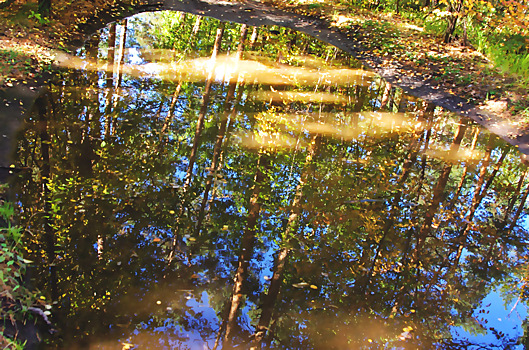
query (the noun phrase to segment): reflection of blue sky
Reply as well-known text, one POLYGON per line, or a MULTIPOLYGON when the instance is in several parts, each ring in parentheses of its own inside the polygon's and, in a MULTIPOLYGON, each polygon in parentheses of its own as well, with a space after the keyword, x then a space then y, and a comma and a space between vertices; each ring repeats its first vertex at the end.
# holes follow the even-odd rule
MULTIPOLYGON (((475 309, 473 315, 479 323, 485 327, 486 331, 482 334, 472 334, 461 327, 453 327, 452 334, 456 340, 468 339, 472 343, 483 345, 488 344, 492 344, 498 346, 502 345, 490 329, 493 328, 499 332, 506 334, 506 338, 517 338, 523 334, 521 325, 523 320, 527 317, 527 306, 520 302, 516 304, 516 300, 506 305, 498 289, 488 295, 482 302, 480 307, 475 309)), ((516 349, 523 349, 523 345, 518 345, 516 349)))
MULTIPOLYGON (((200 297, 200 301, 194 298, 189 299, 186 305, 191 309, 195 315, 200 315, 201 322, 204 322, 208 324, 205 328, 213 329, 219 329, 221 320, 218 319, 215 310, 210 306, 209 301, 209 296, 207 292, 203 291, 200 297)), ((185 334, 189 337, 189 345, 191 349, 204 349, 204 341, 208 341, 209 348, 212 348, 214 344, 214 339, 205 339, 196 331, 189 332, 185 334)))

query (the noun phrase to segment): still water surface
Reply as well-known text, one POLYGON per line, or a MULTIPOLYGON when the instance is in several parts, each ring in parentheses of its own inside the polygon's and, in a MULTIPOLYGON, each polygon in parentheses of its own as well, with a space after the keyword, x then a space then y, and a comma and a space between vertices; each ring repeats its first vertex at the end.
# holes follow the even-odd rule
POLYGON ((470 122, 392 88, 337 49, 285 28, 255 28, 177 13, 164 12, 136 16, 96 34, 58 76, 37 103, 18 142, 17 165, 34 169, 15 183, 22 223, 28 230, 27 255, 39 265, 35 283, 54 301, 53 320, 61 331, 48 347, 103 349, 149 349, 276 348, 295 349, 466 348, 514 346, 523 332, 518 319, 514 329, 494 323, 489 304, 517 303, 511 316, 525 318, 527 239, 525 203, 529 188, 526 169, 516 149, 470 122))

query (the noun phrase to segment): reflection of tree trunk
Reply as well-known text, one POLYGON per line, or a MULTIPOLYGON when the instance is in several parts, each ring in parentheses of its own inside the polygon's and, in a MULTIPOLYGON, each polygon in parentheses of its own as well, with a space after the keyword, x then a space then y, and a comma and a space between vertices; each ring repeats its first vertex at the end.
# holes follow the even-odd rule
POLYGON ((288 258, 290 241, 297 231, 297 225, 299 216, 301 212, 301 205, 304 187, 306 183, 310 173, 309 169, 314 155, 319 147, 321 139, 321 135, 315 135, 307 154, 305 162, 305 169, 298 184, 287 223, 285 231, 282 238, 283 246, 279 251, 274 264, 274 270, 269 289, 267 294, 263 300, 261 315, 252 340, 251 349, 260 349, 263 340, 269 327, 273 312, 283 281, 284 268, 288 258))
POLYGON ((121 87, 122 79, 122 73, 124 62, 125 52, 126 48, 127 28, 127 19, 123 19, 121 22, 122 32, 120 38, 119 47, 118 68, 117 81, 116 86, 118 90, 121 87))
POLYGON ((260 155, 256 169, 256 173, 254 179, 254 183, 248 209, 247 221, 247 225, 241 241, 241 251, 239 257, 237 270, 234 279, 233 291, 226 324, 226 330, 224 342, 228 347, 231 346, 231 340, 236 324, 238 310, 243 299, 243 291, 250 261, 253 254, 253 249, 258 220, 260 214, 261 202, 260 197, 262 188, 266 177, 265 172, 268 161, 265 155, 260 155))
POLYGON ((201 22, 202 17, 200 16, 196 16, 195 21, 195 23, 193 27, 192 33, 192 37, 195 37, 198 32, 200 28, 201 22))
POLYGON ((47 117, 47 100, 46 96, 40 96, 35 103, 38 109, 39 119, 39 125, 41 144, 41 153, 42 165, 41 172, 42 194, 42 199, 44 203, 44 238, 46 249, 47 260, 50 276, 51 295, 54 302, 58 297, 57 282, 57 275, 55 265, 55 246, 56 242, 51 223, 52 212, 49 186, 51 175, 50 150, 51 138, 49 134, 49 127, 47 117))
POLYGON ((385 82, 383 96, 382 96, 380 109, 385 109, 385 108, 389 109, 390 99, 391 95, 392 87, 391 83, 387 82, 385 82))
POLYGON ((467 127, 468 121, 461 119, 448 155, 448 161, 442 170, 436 185, 433 190, 433 198, 425 214, 425 218, 417 237, 417 243, 415 251, 415 261, 418 265, 422 247, 427 237, 430 233, 434 217, 439 207, 439 205, 444 198, 444 193, 452 167, 452 163, 456 157, 458 151, 465 132, 467 127))
MULTIPOLYGON (((212 161, 208 175, 201 205, 199 211, 196 229, 196 232, 199 233, 201 229, 203 219, 211 188, 217 172, 220 155, 229 120, 230 110, 230 104, 234 97, 238 79, 233 79, 236 77, 231 77, 231 79, 225 101, 218 132, 215 143, 212 157, 212 161)), ((237 66, 236 62, 241 59, 244 46, 244 42, 247 34, 247 26, 242 24, 239 44, 235 59, 234 65, 237 66)), ((236 104, 233 104, 232 111, 236 109, 236 104)))
POLYGON ((471 223, 473 219, 477 209, 481 203, 482 199, 486 196, 488 190, 495 178, 505 158, 509 151, 508 147, 502 154, 502 155, 496 164, 494 169, 492 173, 487 182, 480 192, 480 187, 476 187, 476 191, 471 206, 470 211, 465 219, 465 223, 461 232, 459 239, 460 241, 458 245, 456 257, 454 258, 454 262, 452 265, 451 270, 454 271, 457 269, 462 252, 466 244, 468 234, 469 234, 472 227, 471 223))
MULTIPOLYGON (((87 95, 88 102, 82 103, 87 106, 85 128, 83 138, 80 147, 80 155, 77 161, 78 165, 79 175, 85 178, 91 178, 93 175, 93 166, 97 160, 97 156, 94 150, 95 141, 101 138, 101 127, 100 122, 101 118, 100 111, 99 94, 97 89, 99 77, 97 68, 98 66, 98 57, 100 41, 100 34, 92 36, 86 45, 86 58, 93 64, 95 69, 92 69, 88 76, 89 77, 87 95)), ((104 245, 104 238, 98 233, 96 243, 97 257, 102 260, 104 245)), ((107 72, 107 83, 112 81, 112 77, 109 77, 107 72)), ((113 52, 110 54, 113 60, 113 52)))
MULTIPOLYGON (((113 119, 113 113, 116 109, 120 98, 121 92, 122 79, 123 75, 122 73, 123 69, 125 52, 126 47, 127 27, 127 19, 125 19, 120 22, 121 24, 121 34, 119 44, 118 56, 114 63, 115 64, 117 60, 116 75, 115 83, 109 94, 110 95, 107 99, 108 103, 106 107, 105 114, 107 118, 105 128, 105 135, 108 136, 112 135, 113 131, 113 119)), ((117 26, 115 31, 117 31, 117 26)), ((107 78, 107 83, 109 82, 107 78)))
MULTIPOLYGON (((169 111, 164 121, 164 123, 160 132, 160 147, 162 147, 163 138, 168 128, 171 123, 173 118, 176 105, 182 86, 182 82, 183 81, 179 80, 174 92, 173 92, 170 105, 169 111)), ((184 55, 194 46, 196 34, 197 34, 200 27, 201 20, 202 16, 197 16, 194 24, 193 29, 188 40, 189 44, 186 48, 184 55)), ((175 61, 177 52, 174 44, 173 49, 174 52, 173 57, 175 61)), ((180 19, 181 23, 185 18, 185 13, 182 13, 180 19)))
POLYGON ((254 26, 252 29, 252 33, 250 38, 250 42, 249 49, 252 49, 257 39, 258 33, 258 28, 254 26))
POLYGON ((490 135, 486 150, 485 155, 482 162, 478 177, 478 181, 475 187, 475 193, 473 201, 478 197, 484 182, 485 182, 485 178, 491 158, 492 151, 494 148, 496 141, 496 135, 490 135))
MULTIPOLYGON (((356 114, 358 112, 361 112, 363 106, 365 102, 365 98, 367 97, 368 86, 366 85, 360 85, 356 87, 356 92, 355 96, 357 96, 357 99, 353 107, 352 112, 356 112, 356 113, 355 113, 353 118, 358 118, 358 114, 356 114)), ((357 130, 356 127, 355 130, 357 130)))
POLYGON ((98 52, 100 40, 100 34, 96 33, 89 38, 85 44, 86 58, 88 62, 90 69, 88 69, 88 74, 92 75, 98 75, 97 71, 98 69, 97 62, 98 56, 98 52))
MULTIPOLYGON (((93 174, 93 165, 96 159, 96 154, 93 148, 93 141, 100 138, 100 114, 99 95, 97 91, 98 81, 99 77, 96 68, 88 71, 87 87, 85 95, 83 95, 83 104, 87 106, 85 114, 85 125, 80 146, 80 153, 76 160, 77 165, 80 177, 91 178, 93 174)), ((86 48, 86 58, 94 68, 97 66, 98 52, 100 37, 99 35, 94 35, 87 41, 86 48)))
POLYGON ((526 176, 528 172, 528 169, 526 168, 520 177, 514 194, 509 201, 508 206, 504 213, 503 222, 502 226, 505 227, 507 226, 507 222, 511 212, 514 207, 514 206, 519 195, 526 176))
MULTIPOLYGON (((453 196, 451 203, 450 202, 449 208, 453 208, 461 192, 464 185, 465 180, 469 165, 473 163, 472 159, 468 160, 466 160, 464 168, 461 177, 461 179, 459 183, 456 191, 453 196)), ((472 141, 470 150, 471 154, 472 158, 473 157, 474 151, 477 143, 479 132, 480 134, 480 128, 476 126, 476 130, 472 141)))
POLYGON ((115 22, 112 22, 109 28, 108 48, 107 59, 106 80, 106 84, 107 94, 105 104, 105 137, 109 137, 111 134, 111 122, 112 102, 112 98, 114 94, 114 68, 115 54, 116 32, 117 27, 115 22))
POLYGON ((219 52, 225 24, 221 23, 217 30, 213 51, 211 57, 212 66, 206 80, 202 104, 199 112, 195 134, 192 147, 189 158, 189 162, 184 187, 186 188, 190 185, 194 164, 196 159, 202 131, 204 126, 206 113, 210 98, 211 88, 213 81, 215 68, 215 64, 216 57, 219 52))
MULTIPOLYGON (((419 185, 417 189, 417 197, 419 198, 422 194, 423 186, 425 182, 425 178, 427 163, 427 157, 423 156, 421 160, 421 170, 419 178, 419 185)), ((425 136, 424 135, 423 153, 424 153, 428 150, 434 122, 434 118, 431 118, 428 122, 426 129, 425 136)))
MULTIPOLYGON (((396 217, 398 217, 399 203, 403 194, 399 190, 396 194, 391 205, 387 219, 382 230, 383 234, 377 245, 375 252, 364 286, 364 291, 366 291, 370 281, 374 274, 376 263, 381 251, 384 247, 386 240, 393 225, 396 217)), ((416 160, 419 150, 420 145, 419 142, 420 134, 424 132, 421 128, 415 131, 414 136, 410 143, 408 156, 403 166, 402 173, 398 181, 397 189, 406 182, 410 174, 411 169, 416 160)), ((420 122, 430 119, 436 106, 430 103, 426 107, 420 122)))
POLYGON ((401 98, 399 102, 398 109, 398 113, 404 113, 406 110, 408 104, 408 100, 407 96, 403 93, 402 95, 401 93, 401 98))
POLYGON ((261 315, 253 337, 250 349, 261 349, 261 345, 264 338, 269 327, 273 312, 283 281, 284 268, 288 257, 289 249, 285 247, 280 249, 274 264, 274 270, 269 289, 263 300, 261 315))
POLYGON ((174 111, 176 106, 176 103, 180 94, 182 83, 183 82, 179 81, 172 96, 169 110, 165 119, 161 130, 160 131, 159 142, 160 140, 160 147, 162 147, 162 143, 164 136, 172 121, 174 115, 174 111))
MULTIPOLYGON (((498 172, 504 159, 507 154, 508 150, 502 154, 493 171, 482 191, 480 191, 481 187, 477 185, 474 197, 472 201, 469 214, 465 219, 465 223, 459 235, 460 242, 457 249, 456 257, 454 258, 454 262, 450 267, 448 273, 454 273, 458 267, 461 254, 466 243, 466 239, 471 228, 470 222, 472 221, 476 211, 498 172)), ((437 282, 442 272, 443 268, 449 266, 450 254, 447 254, 443 262, 436 271, 430 281, 426 289, 427 293, 437 282)), ((477 184, 483 184, 486 172, 482 169, 480 172, 481 176, 477 184)), ((490 160, 490 154, 487 158, 486 164, 488 164, 490 160)), ((493 244, 492 242, 489 251, 493 248, 494 242, 493 244)), ((489 142, 490 146, 494 142, 489 142)), ((496 238, 492 239, 495 243, 496 238)))
POLYGON ((495 247, 499 237, 504 233, 509 233, 514 228, 519 217, 525 205, 525 201, 526 201, 529 194, 529 185, 526 191, 522 197, 521 202, 516 212, 510 227, 506 230, 508 220, 511 212, 518 198, 526 176, 529 170, 526 168, 520 177, 517 187, 514 194, 511 198, 508 205, 507 209, 505 211, 502 222, 496 230, 490 244, 486 255, 484 259, 484 264, 486 264, 493 259, 493 255, 495 247))
MULTIPOLYGON (((229 124, 227 127, 227 132, 226 138, 223 143, 224 145, 219 157, 219 161, 218 172, 222 168, 224 161, 224 155, 226 148, 230 143, 230 137, 232 134, 233 124, 229 124)), ((253 27, 252 34, 248 43, 247 49, 250 50, 254 47, 257 38, 258 32, 257 27, 253 27)), ((238 106, 243 96, 242 86, 246 87, 243 79, 240 86, 241 92, 237 94, 237 97, 234 106, 238 106)), ((232 111, 229 117, 229 120, 234 120, 237 114, 237 108, 232 108, 232 111)), ((210 201, 210 203, 214 201, 216 193, 215 192, 215 188, 214 188, 210 201)))
MULTIPOLYGON (((415 234, 415 229, 411 226, 405 233, 406 240, 403 248, 401 261, 402 263, 401 270, 398 274, 395 284, 397 286, 396 290, 398 290, 392 310, 392 314, 396 314, 400 305, 402 305, 404 297, 406 293, 406 282, 409 275, 413 256, 412 255, 412 241, 415 234)), ((420 152, 424 154, 428 150, 434 122, 434 117, 435 105, 431 103, 427 103, 422 114, 425 117, 421 119, 421 123, 425 123, 424 130, 425 130, 422 145, 422 152, 420 150, 421 148, 421 141, 417 139, 417 154, 411 158, 416 160, 416 156, 420 152)), ((419 184, 415 192, 416 202, 419 202, 424 182, 425 182, 426 157, 423 154, 421 163, 421 172, 418 180, 419 184)), ((412 165, 410 161, 409 166, 412 165)))
MULTIPOLYGON (((232 134, 233 127, 233 123, 228 123, 226 129, 227 129, 225 138, 223 142, 223 146, 220 152, 218 164, 217 173, 219 173, 223 166, 224 161, 224 157, 227 147, 230 143, 230 138, 232 134)), ((242 90, 237 93, 237 97, 233 105, 235 106, 239 106, 244 93, 242 88, 247 86, 245 84, 241 84, 238 88, 242 90)), ((237 113, 237 108, 232 108, 232 111, 229 117, 229 121, 235 120, 237 113)), ((216 194, 214 186, 212 193, 209 203, 212 203, 215 199, 216 194)))
POLYGON ((528 186, 522 198, 519 206, 517 210, 510 226, 508 229, 508 232, 511 232, 516 226, 518 220, 521 214, 524 209, 527 198, 529 194, 529 186, 528 186))

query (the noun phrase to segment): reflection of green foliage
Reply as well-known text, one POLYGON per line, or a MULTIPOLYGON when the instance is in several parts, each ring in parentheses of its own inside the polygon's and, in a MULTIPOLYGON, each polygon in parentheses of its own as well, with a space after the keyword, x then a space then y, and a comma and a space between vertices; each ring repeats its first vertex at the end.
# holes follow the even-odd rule
MULTIPOLYGON (((37 114, 29 115, 24 138, 19 141, 19 163, 36 168, 33 177, 20 185, 17 200, 26 205, 20 219, 35 235, 25 238, 26 253, 41 265, 37 284, 48 287, 44 226, 54 231, 60 310, 64 331, 76 339, 65 339, 65 344, 109 332, 117 324, 131 325, 111 335, 124 340, 132 329, 152 331, 167 322, 180 332, 198 330, 204 338, 213 338, 217 329, 186 304, 189 297, 199 301, 206 292, 211 309, 222 317, 243 235, 247 229, 248 204, 256 185, 261 205, 245 301, 252 322, 257 322, 268 285, 260 277, 268 271, 271 251, 285 246, 291 249, 275 314, 272 345, 294 348, 407 346, 413 348, 432 348, 450 340, 451 326, 473 325, 472 312, 487 292, 525 258, 509 254, 522 248, 527 232, 519 227, 508 233, 504 224, 514 216, 505 208, 523 205, 513 186, 525 170, 516 164, 517 156, 510 152, 495 179, 486 195, 462 240, 462 230, 474 196, 481 156, 462 162, 449 158, 444 150, 451 148, 459 121, 450 116, 426 113, 423 103, 409 100, 400 90, 393 93, 388 104, 380 105, 384 89, 366 76, 363 84, 322 82, 315 86, 265 86, 250 83, 235 90, 239 100, 223 145, 222 167, 217 171, 202 231, 197 235, 195 225, 224 107, 227 85, 214 84, 192 181, 186 187, 184 175, 196 128, 196 114, 202 103, 203 82, 182 84, 172 120, 168 120, 171 95, 179 82, 124 77, 119 97, 109 101, 98 85, 99 75, 81 71, 67 71, 62 81, 76 81, 75 88, 62 83, 50 86, 46 129, 37 114), (291 92, 327 91, 352 98, 349 104, 289 101, 274 103, 252 99, 252 93, 277 90, 291 92), (417 243, 424 217, 432 205, 434 190, 446 168, 450 170, 433 222, 420 248, 417 243), (262 182, 255 184, 258 160, 267 159, 262 182), (271 142, 261 147, 244 143, 260 137, 271 142), (50 160, 42 159, 42 144, 50 145, 50 160), (458 196, 454 197, 467 163, 466 175, 458 196), (298 210, 297 221, 287 224, 292 210, 298 210), (466 256, 456 259, 459 246, 466 250, 466 256), (398 110, 407 112, 395 115, 378 113, 398 110), (50 166, 50 178, 43 179, 46 166, 50 166), (296 209, 293 204, 296 197, 302 197, 296 209), (178 247, 172 256, 173 241, 178 247)), ((348 67, 349 59, 332 48, 280 27, 278 33, 261 31, 253 49, 268 54, 258 62, 287 70, 285 63, 312 68, 348 67), (317 66, 302 57, 310 53, 316 57, 317 66)), ((194 43, 187 42, 195 19, 166 13, 139 28, 133 40, 161 39, 146 48, 174 49, 180 57, 208 54, 218 21, 206 21, 194 43)), ((489 137, 478 134, 476 154, 490 153, 493 165, 505 149, 495 144, 488 149, 489 137)), ((239 25, 227 25, 223 50, 236 48, 239 25)), ((461 145, 472 144, 475 126, 469 126, 461 145)))

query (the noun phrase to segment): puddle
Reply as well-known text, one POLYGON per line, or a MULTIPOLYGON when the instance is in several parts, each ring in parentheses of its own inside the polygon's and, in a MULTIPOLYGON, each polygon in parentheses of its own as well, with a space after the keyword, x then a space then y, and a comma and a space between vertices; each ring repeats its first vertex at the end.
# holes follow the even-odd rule
MULTIPOLYGON (((502 288, 515 302, 525 286, 527 169, 516 149, 464 118, 450 114, 389 86, 339 50, 297 32, 278 27, 256 28, 231 23, 175 13, 142 14, 128 19, 125 42, 120 24, 113 40, 110 26, 92 38, 38 101, 17 144, 17 166, 34 169, 18 176, 13 187, 21 212, 19 220, 26 229, 27 258, 35 262, 35 284, 55 303, 52 312, 60 334, 48 340, 49 347, 103 349, 310 348, 441 348, 515 343, 522 331, 489 326, 479 315, 490 292, 502 288), (459 334, 463 330, 504 336, 475 340, 459 334), (107 47, 114 40, 114 52, 107 47)), ((523 298, 517 305, 525 319, 523 298)))

